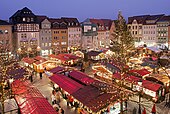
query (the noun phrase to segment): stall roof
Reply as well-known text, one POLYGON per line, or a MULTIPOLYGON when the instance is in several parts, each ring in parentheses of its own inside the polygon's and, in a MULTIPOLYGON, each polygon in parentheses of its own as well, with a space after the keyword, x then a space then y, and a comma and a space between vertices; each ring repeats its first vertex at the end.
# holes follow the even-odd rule
POLYGON ((160 88, 162 85, 155 83, 152 82, 147 80, 143 80, 142 82, 142 86, 147 89, 151 90, 155 92, 160 89, 160 88))
POLYGON ((151 72, 144 68, 145 69, 137 70, 131 70, 128 72, 135 73, 136 73, 142 76, 144 76, 151 73, 151 72))
POLYGON ((105 93, 101 91, 97 88, 93 86, 89 85, 87 86, 85 86, 74 93, 73 94, 74 98, 75 98, 85 105, 86 106, 90 108, 93 112, 96 112, 102 109, 103 108, 107 107, 106 106, 117 98, 116 95, 111 94, 107 93, 105 93))
POLYGON ((60 74, 54 74, 53 76, 49 77, 49 78, 63 89, 66 91, 70 94, 74 93, 75 92, 84 86, 82 85, 68 77, 64 75, 60 74))
POLYGON ((61 71, 65 70, 65 68, 63 67, 58 66, 54 68, 49 71, 49 72, 54 73, 52 74, 59 73, 61 71))
POLYGON ((79 58, 80 57, 70 54, 60 54, 56 56, 56 58, 62 61, 64 61, 75 60, 79 58))
POLYGON ((23 58, 22 61, 26 63, 30 64, 34 63, 34 59, 32 58, 25 57, 27 58, 23 58))
POLYGON ((126 79, 126 81, 130 81, 129 82, 137 84, 139 80, 140 80, 142 79, 134 76, 128 76, 126 79))
POLYGON ((51 55, 47 55, 52 58, 56 58, 57 56, 53 54, 49 54, 51 55))
POLYGON ((33 87, 32 84, 27 81, 25 81, 15 80, 12 84, 12 92, 14 93, 15 97, 16 100, 21 112, 21 114, 58 114, 50 104, 47 100, 47 99, 43 97, 43 95, 39 92, 37 88, 33 87))
POLYGON ((101 53, 103 52, 93 51, 91 51, 87 53, 89 57, 90 56, 97 56, 101 53))
POLYGON ((40 56, 36 56, 34 59, 38 61, 43 60, 41 61, 46 61, 46 59, 40 56))
POLYGON ((74 70, 68 74, 70 75, 70 76, 75 79, 83 83, 83 84, 90 85, 93 81, 94 83, 94 79, 90 77, 86 74, 79 71, 74 70))

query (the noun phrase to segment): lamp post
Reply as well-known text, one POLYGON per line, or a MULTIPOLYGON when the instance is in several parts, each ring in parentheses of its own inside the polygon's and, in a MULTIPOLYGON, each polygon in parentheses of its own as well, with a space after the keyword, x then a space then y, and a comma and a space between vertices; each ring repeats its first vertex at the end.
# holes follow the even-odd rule
POLYGON ((142 86, 142 80, 140 80, 138 81, 139 91, 139 105, 138 114, 141 114, 141 103, 140 105, 141 101, 141 94, 143 89, 142 86))

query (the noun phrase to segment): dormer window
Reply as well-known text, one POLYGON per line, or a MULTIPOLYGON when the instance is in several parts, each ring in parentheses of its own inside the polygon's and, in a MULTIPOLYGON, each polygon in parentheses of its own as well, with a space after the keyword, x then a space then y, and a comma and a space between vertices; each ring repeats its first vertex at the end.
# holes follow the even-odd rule
POLYGON ((25 17, 24 19, 23 17, 23 21, 26 21, 25 17))
POLYGON ((71 24, 74 25, 74 23, 71 24))
POLYGON ((76 23, 76 27, 78 24, 79 23, 76 23))
POLYGON ((70 26, 70 23, 67 24, 70 26))

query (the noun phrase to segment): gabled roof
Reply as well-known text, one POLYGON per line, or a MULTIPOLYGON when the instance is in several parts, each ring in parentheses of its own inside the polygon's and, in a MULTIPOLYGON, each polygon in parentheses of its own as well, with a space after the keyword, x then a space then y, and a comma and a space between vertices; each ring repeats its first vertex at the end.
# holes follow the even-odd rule
POLYGON ((45 19, 49 18, 48 17, 43 15, 36 15, 37 17, 37 22, 40 23, 45 19))
POLYGON ((166 16, 162 16, 164 17, 160 18, 158 22, 163 22, 167 21, 170 22, 170 15, 166 16))
POLYGON ((89 19, 90 22, 97 25, 98 29, 99 30, 105 30, 105 29, 104 22, 100 19, 89 19), (104 28, 102 29, 103 28, 100 29, 99 26, 103 26, 104 28))
POLYGON ((80 24, 77 18, 63 17, 60 18, 62 19, 66 22, 69 27, 73 27, 80 26, 80 24), (70 24, 69 25, 69 23, 70 23, 70 24), (73 24, 72 25, 72 23, 73 23, 73 24))
POLYGON ((24 9, 19 10, 10 17, 11 18, 19 16, 23 17, 24 16, 35 16, 33 12, 29 9, 26 7, 22 8, 24 9), (27 12, 28 12, 28 13, 27 14, 27 12))
POLYGON ((144 23, 146 19, 149 15, 142 15, 138 16, 128 17, 128 24, 132 24, 133 21, 136 20, 138 24, 143 24, 144 23))
POLYGON ((159 18, 160 20, 162 16, 163 18, 164 14, 159 14, 161 15, 152 15, 148 16, 144 24, 147 25, 157 24, 156 23, 158 20, 159 22, 159 18))
POLYGON ((66 29, 67 28, 67 24, 63 19, 57 18, 50 18, 49 21, 51 22, 52 28, 53 28, 56 29, 54 28, 61 29, 66 29), (63 24, 63 23, 65 23, 64 27, 63 24), (56 24, 57 24, 57 25, 56 26, 56 24))
POLYGON ((109 19, 100 19, 102 20, 106 29, 107 29, 106 27, 108 27, 108 31, 109 30, 110 30, 113 20, 109 19))
POLYGON ((6 22, 8 21, 0 20, 0 25, 10 25, 10 23, 6 22))

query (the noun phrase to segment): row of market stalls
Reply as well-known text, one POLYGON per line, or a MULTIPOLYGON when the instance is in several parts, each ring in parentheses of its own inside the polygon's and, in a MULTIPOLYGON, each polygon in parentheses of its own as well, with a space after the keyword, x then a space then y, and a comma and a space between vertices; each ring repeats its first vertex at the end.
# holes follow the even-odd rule
POLYGON ((120 70, 119 68, 115 66, 113 66, 117 68, 115 69, 116 68, 112 68, 118 72, 113 72, 108 69, 107 70, 107 66, 100 65, 98 66, 92 66, 93 72, 98 79, 108 82, 108 81, 118 83, 120 83, 121 80, 124 80, 124 86, 129 89, 135 91, 141 91, 146 95, 152 97, 155 102, 159 101, 162 97, 164 97, 166 92, 168 92, 169 88, 169 83, 170 81, 168 77, 166 76, 159 75, 153 74, 145 68, 137 70, 130 70, 128 73, 128 74, 121 75, 119 71, 120 70), (137 82, 141 82, 142 83, 141 85, 137 82), (118 68, 119 70, 117 70, 118 68), (142 91, 141 89, 142 87, 142 91))
POLYGON ((70 65, 74 64, 80 60, 80 57, 70 54, 61 54, 57 55, 51 54, 48 59, 41 57, 42 56, 37 56, 33 58, 24 58, 22 59, 23 65, 24 66, 28 67, 29 68, 33 69, 37 72, 44 72, 44 70, 49 70, 56 67, 56 66, 61 65, 70 65))
POLYGON ((86 74, 76 70, 69 71, 68 75, 65 74, 64 76, 63 72, 66 70, 60 66, 49 71, 51 74, 52 75, 48 75, 52 82, 56 84, 62 89, 63 93, 64 94, 68 94, 74 97, 74 102, 78 102, 80 107, 82 107, 86 108, 87 112, 94 113, 96 114, 101 113, 102 110, 106 110, 110 103, 111 105, 112 103, 112 112, 120 110, 120 107, 115 108, 114 105, 114 104, 119 98, 119 91, 117 87, 112 85, 109 85, 105 83, 101 82, 90 77, 86 74))
POLYGON ((12 84, 12 91, 15 99, 19 108, 19 112, 17 113, 26 114, 58 114, 50 104, 46 98, 40 93, 38 89, 34 87, 31 83, 27 81, 15 80, 12 84))

